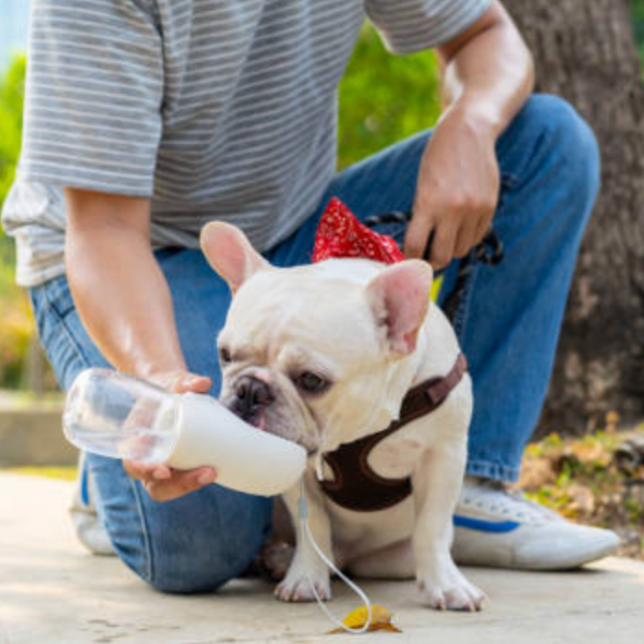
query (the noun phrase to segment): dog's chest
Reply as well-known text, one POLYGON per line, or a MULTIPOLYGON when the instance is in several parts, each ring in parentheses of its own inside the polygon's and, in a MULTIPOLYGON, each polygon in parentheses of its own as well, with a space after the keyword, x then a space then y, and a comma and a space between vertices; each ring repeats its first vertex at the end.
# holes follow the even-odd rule
POLYGON ((419 431, 410 425, 410 427, 401 429, 395 434, 378 443, 371 451, 367 460, 369 467, 378 475, 387 479, 396 479, 410 476, 421 455, 427 448, 427 438, 420 435, 419 431))

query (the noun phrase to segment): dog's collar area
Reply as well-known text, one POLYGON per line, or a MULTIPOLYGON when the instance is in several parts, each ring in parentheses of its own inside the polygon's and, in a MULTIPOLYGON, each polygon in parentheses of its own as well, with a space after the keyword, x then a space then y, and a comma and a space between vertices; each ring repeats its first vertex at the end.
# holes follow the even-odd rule
POLYGON ((402 405, 400 419, 391 425, 398 423, 402 426, 410 422, 419 416, 432 412, 442 404, 449 394, 458 384, 468 369, 467 361, 463 353, 460 353, 453 367, 445 376, 432 378, 412 387, 405 396, 402 405))
POLYGON ((340 446, 337 450, 324 454, 324 460, 333 472, 333 480, 319 481, 321 488, 332 501, 341 506, 356 511, 374 511, 386 509, 402 501, 412 493, 411 481, 409 477, 398 479, 389 479, 381 477, 372 470, 368 463, 369 455, 376 445, 407 424, 434 411, 443 404, 452 390, 458 385, 467 371, 467 360, 461 352, 452 368, 445 376, 432 378, 412 387, 407 393, 402 403, 400 417, 385 429, 379 432, 340 446))

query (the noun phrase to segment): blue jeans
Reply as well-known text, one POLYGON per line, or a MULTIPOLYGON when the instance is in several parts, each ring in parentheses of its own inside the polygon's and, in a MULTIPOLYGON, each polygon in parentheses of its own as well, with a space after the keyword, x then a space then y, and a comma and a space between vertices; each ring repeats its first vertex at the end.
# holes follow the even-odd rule
MULTIPOLYGON (((536 424, 547 389, 566 300, 580 241, 598 189, 598 152, 592 132, 568 104, 551 96, 532 97, 497 143, 502 187, 493 225, 506 250, 502 264, 492 267, 477 265, 465 289, 455 320, 456 330, 469 361, 474 384, 475 408, 470 433, 468 473, 503 480, 517 479, 522 452, 536 424)), ((215 589, 244 569, 267 538, 270 528, 271 500, 232 492, 215 484, 174 501, 157 504, 138 483, 127 477, 119 461, 89 455, 87 461, 98 491, 97 510, 121 559, 151 585, 168 592, 195 592, 215 589)), ((309 262, 317 220, 331 195, 339 196, 359 218, 390 210, 411 210, 421 155, 431 132, 425 132, 398 144, 335 176, 316 211, 296 232, 265 255, 274 265, 289 266, 309 262)), ((168 248, 155 253, 172 291, 179 336, 188 366, 194 372, 211 376, 216 394, 221 383, 214 343, 225 319, 230 297, 227 287, 196 250, 168 248)), ((41 339, 62 387, 67 389, 80 370, 107 363, 84 330, 64 276, 30 290, 41 339)), ((458 262, 453 262, 445 271, 441 299, 453 288, 458 262)), ((382 229, 402 241, 403 224, 386 225, 382 229)))

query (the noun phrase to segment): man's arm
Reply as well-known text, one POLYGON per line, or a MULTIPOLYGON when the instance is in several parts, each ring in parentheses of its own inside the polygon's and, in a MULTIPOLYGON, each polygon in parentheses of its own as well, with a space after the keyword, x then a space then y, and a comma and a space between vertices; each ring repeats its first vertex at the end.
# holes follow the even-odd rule
MULTIPOLYGON (((68 188, 66 194, 68 221, 65 252, 66 270, 73 297, 80 317, 89 334, 107 360, 118 370, 155 382, 173 392, 193 391, 204 394, 211 385, 209 378, 188 373, 178 339, 169 288, 152 252, 150 242, 150 199, 119 196, 68 188)), ((212 482, 215 473, 209 468, 202 468, 188 472, 175 472, 164 466, 149 466, 133 463, 124 463, 130 475, 143 481, 152 497, 159 501, 174 498, 212 482)))
POLYGON ((454 256, 462 257, 481 240, 489 227, 498 201, 499 185, 499 171, 495 153, 497 139, 520 109, 533 89, 534 77, 532 57, 514 24, 500 3, 496 0, 479 20, 462 34, 437 49, 444 74, 443 83, 447 107, 426 148, 421 164, 414 207, 414 216, 406 235, 405 252, 410 257, 422 257, 430 232, 435 231, 431 260, 435 267, 444 267, 454 256))

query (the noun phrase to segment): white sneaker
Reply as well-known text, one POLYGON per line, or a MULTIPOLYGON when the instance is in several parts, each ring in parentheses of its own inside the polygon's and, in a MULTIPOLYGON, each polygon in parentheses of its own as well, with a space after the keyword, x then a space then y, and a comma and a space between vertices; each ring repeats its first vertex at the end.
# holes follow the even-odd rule
POLYGON ((115 553, 107 532, 97 514, 94 502, 94 489, 89 471, 85 464, 85 458, 82 452, 79 458, 77 483, 72 498, 72 503, 69 510, 78 538, 87 549, 94 554, 101 555, 114 555, 115 553))
POLYGON ((538 570, 558 570, 575 568, 611 554, 620 545, 620 538, 613 531, 570 523, 551 510, 524 498, 520 492, 507 491, 502 483, 472 478, 466 478, 454 518, 455 532, 453 548, 454 559, 458 564, 538 570))

